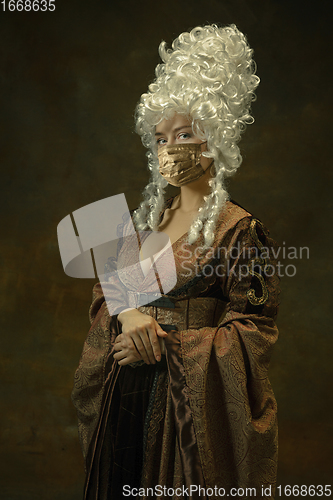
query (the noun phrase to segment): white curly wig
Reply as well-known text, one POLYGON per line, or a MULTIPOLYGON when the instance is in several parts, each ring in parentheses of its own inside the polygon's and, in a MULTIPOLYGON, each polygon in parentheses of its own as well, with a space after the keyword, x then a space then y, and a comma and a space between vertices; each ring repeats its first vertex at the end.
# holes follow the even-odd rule
POLYGON ((222 27, 215 25, 208 25, 203 27, 196 27, 190 32, 182 33, 172 44, 172 49, 167 49, 165 41, 160 44, 159 53, 163 63, 156 66, 156 78, 149 88, 148 92, 142 95, 136 109, 136 130, 140 136, 145 147, 149 148, 147 155, 151 178, 144 191, 144 200, 134 214, 135 224, 138 230, 157 230, 160 214, 165 202, 164 193, 167 182, 160 174, 155 135, 155 126, 164 119, 171 119, 175 113, 184 115, 191 120, 194 134, 207 142, 207 151, 203 155, 214 159, 215 176, 210 180, 211 193, 205 197, 203 206, 199 209, 198 216, 189 229, 188 240, 190 244, 196 242, 202 228, 206 246, 213 244, 215 222, 222 207, 229 197, 224 185, 224 179, 234 174, 241 163, 242 159, 237 144, 247 124, 253 123, 253 118, 250 114, 251 101, 255 99, 254 92, 259 83, 259 79, 255 74, 256 67, 252 57, 253 52, 243 34, 233 25, 222 27))

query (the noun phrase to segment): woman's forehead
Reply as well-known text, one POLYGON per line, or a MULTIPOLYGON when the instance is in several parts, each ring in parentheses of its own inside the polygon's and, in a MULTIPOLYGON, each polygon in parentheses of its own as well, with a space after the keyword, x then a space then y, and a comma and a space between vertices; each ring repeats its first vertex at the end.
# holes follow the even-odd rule
POLYGON ((176 129, 184 127, 191 127, 192 129, 192 121, 187 116, 175 113, 171 118, 166 118, 162 119, 160 123, 156 125, 156 130, 154 130, 158 133, 166 133, 174 131, 176 129))

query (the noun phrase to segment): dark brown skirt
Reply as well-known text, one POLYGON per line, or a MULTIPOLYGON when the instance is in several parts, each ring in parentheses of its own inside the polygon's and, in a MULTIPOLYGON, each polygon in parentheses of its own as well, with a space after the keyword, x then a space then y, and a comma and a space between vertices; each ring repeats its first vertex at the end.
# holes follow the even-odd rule
POLYGON ((116 500, 134 497, 123 494, 123 488, 126 484, 131 488, 140 488, 144 451, 145 431, 148 421, 147 411, 149 406, 149 401, 153 399, 154 386, 162 371, 166 376, 167 367, 164 356, 161 362, 155 365, 143 365, 134 368, 128 365, 120 368, 108 382, 105 392, 106 396, 104 400, 102 416, 94 437, 91 442, 95 444, 89 451, 87 459, 88 468, 85 489, 85 500, 116 500))

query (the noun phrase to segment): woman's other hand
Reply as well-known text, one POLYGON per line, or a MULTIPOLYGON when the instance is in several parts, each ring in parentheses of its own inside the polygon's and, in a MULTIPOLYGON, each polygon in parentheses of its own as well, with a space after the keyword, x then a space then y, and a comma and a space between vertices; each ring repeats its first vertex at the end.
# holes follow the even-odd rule
POLYGON ((116 352, 114 357, 120 366, 135 362, 142 360, 147 364, 153 364, 161 359, 161 349, 160 340, 167 337, 167 333, 163 331, 155 319, 148 315, 141 313, 136 308, 119 314, 118 319, 122 325, 122 333, 116 337, 114 348, 116 352))

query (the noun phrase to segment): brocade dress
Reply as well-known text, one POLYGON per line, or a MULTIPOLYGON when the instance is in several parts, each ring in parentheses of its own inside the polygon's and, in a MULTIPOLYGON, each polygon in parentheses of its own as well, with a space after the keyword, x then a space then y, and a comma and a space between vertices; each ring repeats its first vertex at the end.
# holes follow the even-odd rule
MULTIPOLYGON (((113 357, 114 340, 122 330, 116 314, 110 316, 101 285, 95 285, 90 313, 91 326, 76 373, 72 398, 78 414, 80 439, 86 465, 85 500, 118 500, 122 498, 163 499, 191 498, 196 499, 217 499, 228 495, 232 488, 256 488, 255 498, 274 498, 277 464, 277 405, 267 374, 271 353, 278 336, 275 320, 278 307, 278 278, 275 273, 274 251, 276 245, 260 221, 232 201, 228 201, 221 212, 215 228, 213 245, 204 251, 203 235, 192 245, 188 245, 186 233, 172 245, 178 281, 160 305, 153 303, 138 307, 139 311, 152 316, 161 324, 175 326, 165 341, 166 354, 158 364, 148 365, 140 363, 120 367, 113 357), (266 495, 261 494, 264 486, 266 495)), ((135 293, 139 293, 135 272, 112 284, 111 293, 116 301, 135 307, 135 293)), ((129 240, 125 238, 117 259, 125 267, 130 264, 129 240)), ((142 290, 149 291, 151 273, 143 279, 142 290)), ((120 229, 125 237, 128 225, 126 221, 120 229)), ((172 199, 166 203, 165 208, 171 207, 172 199)))

